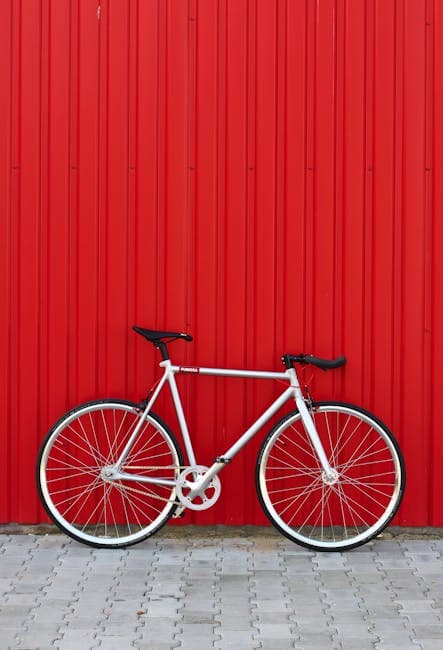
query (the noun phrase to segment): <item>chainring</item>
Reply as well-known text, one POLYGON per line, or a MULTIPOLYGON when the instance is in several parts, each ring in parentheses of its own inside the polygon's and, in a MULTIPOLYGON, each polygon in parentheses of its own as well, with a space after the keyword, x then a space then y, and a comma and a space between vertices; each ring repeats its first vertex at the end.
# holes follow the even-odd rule
POLYGON ((191 510, 204 510, 209 508, 217 502, 221 492, 221 483, 219 477, 215 475, 204 489, 198 489, 198 485, 201 479, 209 468, 202 465, 196 465, 188 467, 182 471, 177 480, 176 487, 176 493, 178 498, 183 506, 191 510))

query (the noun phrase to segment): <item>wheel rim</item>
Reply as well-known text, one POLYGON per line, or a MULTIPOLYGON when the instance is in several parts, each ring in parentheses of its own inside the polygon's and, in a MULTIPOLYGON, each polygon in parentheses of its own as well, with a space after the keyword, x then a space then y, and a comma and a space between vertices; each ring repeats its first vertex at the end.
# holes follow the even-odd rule
MULTIPOLYGON (((122 545, 138 541, 159 528, 170 515, 174 506, 175 488, 137 481, 110 481, 105 478, 105 469, 115 462, 139 420, 140 415, 137 409, 128 405, 114 403, 108 405, 98 404, 78 410, 56 427, 44 449, 41 459, 39 477, 43 499, 51 517, 72 536, 88 543, 104 545, 122 545)), ((172 441, 155 420, 148 416, 133 447, 121 469, 125 472, 165 479, 176 479, 180 470, 180 459, 172 441)))
POLYGON ((329 462, 335 473, 332 477, 326 477, 304 430, 299 414, 286 421, 273 433, 264 449, 259 471, 259 485, 263 501, 272 520, 283 533, 303 544, 327 549, 354 546, 367 541, 385 527, 397 510, 401 492, 402 467, 395 445, 384 428, 365 414, 345 406, 318 406, 312 414, 329 462))

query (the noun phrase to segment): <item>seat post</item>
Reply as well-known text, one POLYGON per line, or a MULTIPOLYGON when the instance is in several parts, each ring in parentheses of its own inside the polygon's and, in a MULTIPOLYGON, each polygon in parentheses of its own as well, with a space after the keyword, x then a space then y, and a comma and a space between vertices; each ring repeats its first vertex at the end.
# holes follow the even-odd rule
POLYGON ((156 347, 160 350, 162 358, 164 361, 169 360, 169 356, 166 343, 162 341, 159 341, 155 343, 155 347, 156 347))

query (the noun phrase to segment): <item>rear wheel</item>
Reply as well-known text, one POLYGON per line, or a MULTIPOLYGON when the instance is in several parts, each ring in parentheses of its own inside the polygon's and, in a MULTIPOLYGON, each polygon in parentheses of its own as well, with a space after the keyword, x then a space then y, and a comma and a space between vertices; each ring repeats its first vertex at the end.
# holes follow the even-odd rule
MULTIPOLYGON (((81 405, 62 417, 48 433, 40 449, 37 467, 37 485, 42 502, 51 519, 66 533, 78 541, 97 547, 121 547, 136 543, 156 532, 172 515, 176 507, 175 486, 129 480, 117 480, 106 478, 107 469, 116 462, 143 414, 135 403, 118 400, 101 400, 81 405)), ((157 416, 151 413, 145 419, 137 438, 121 468, 122 472, 158 479, 177 480, 183 464, 181 453, 173 435, 157 416)))
POLYGON ((334 471, 334 478, 326 477, 304 428, 298 411, 290 413, 276 424, 262 444, 256 466, 256 487, 262 507, 273 524, 291 540, 309 548, 326 551, 340 551, 364 544, 382 531, 389 523, 399 508, 405 487, 405 466, 398 444, 391 433, 383 423, 365 410, 348 404, 332 402, 321 402, 314 405, 311 413, 330 465, 334 471))

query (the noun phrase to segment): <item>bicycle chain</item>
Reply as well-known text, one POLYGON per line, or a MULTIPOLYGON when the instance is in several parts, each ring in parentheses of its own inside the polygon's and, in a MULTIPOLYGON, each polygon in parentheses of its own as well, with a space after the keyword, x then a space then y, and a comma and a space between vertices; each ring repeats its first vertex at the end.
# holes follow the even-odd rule
POLYGON ((146 490, 145 491, 126 485, 125 485, 123 489, 130 492, 139 494, 145 497, 149 494, 149 497, 155 499, 160 500, 166 503, 170 503, 176 505, 181 505, 179 501, 173 500, 157 495, 146 490))
MULTIPOLYGON (((175 500, 164 497, 153 493, 148 490, 143 490, 127 485, 125 485, 123 489, 130 492, 134 493, 139 494, 146 497, 147 491, 150 498, 163 501, 163 502, 172 504, 179 507, 184 505, 181 500, 175 500)), ((131 466, 131 469, 135 470, 139 469, 148 470, 152 470, 179 469, 181 470, 180 474, 185 470, 193 471, 193 466, 173 466, 131 466)), ((196 508, 192 508, 190 504, 188 504, 185 506, 191 509, 205 509, 200 507, 196 508)), ((215 500, 217 500, 219 495, 220 489, 219 490, 217 496, 215 500)), ((121 484, 119 487, 122 488, 121 484)))
MULTIPOLYGON (((175 469, 179 469, 182 471, 189 466, 177 466, 139 466, 131 467, 131 469, 143 469, 156 470, 175 469)), ((178 500, 174 500, 164 497, 158 495, 153 493, 149 493, 149 496, 154 499, 160 500, 166 503, 170 503, 174 505, 179 506, 183 504, 178 500)), ((143 490, 127 485, 125 485, 123 489, 128 491, 146 496, 148 490, 143 490)))

